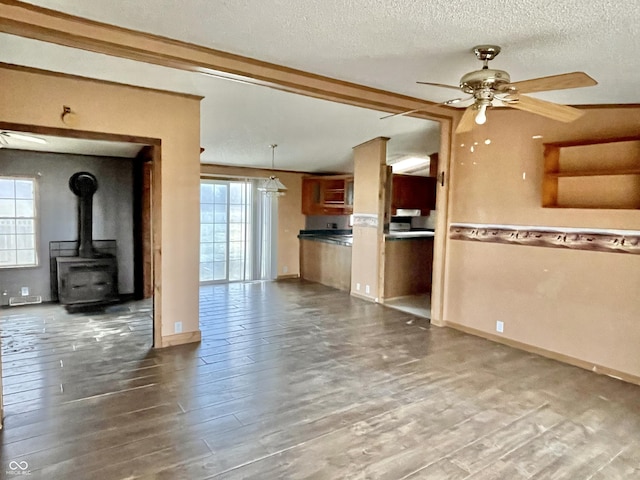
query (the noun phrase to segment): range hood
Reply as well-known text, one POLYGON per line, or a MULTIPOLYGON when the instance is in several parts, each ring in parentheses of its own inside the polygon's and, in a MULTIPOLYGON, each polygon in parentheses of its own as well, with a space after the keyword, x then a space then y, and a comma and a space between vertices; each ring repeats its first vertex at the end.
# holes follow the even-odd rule
POLYGON ((414 217, 421 216, 421 210, 419 209, 397 209, 395 215, 393 216, 402 217, 414 217))

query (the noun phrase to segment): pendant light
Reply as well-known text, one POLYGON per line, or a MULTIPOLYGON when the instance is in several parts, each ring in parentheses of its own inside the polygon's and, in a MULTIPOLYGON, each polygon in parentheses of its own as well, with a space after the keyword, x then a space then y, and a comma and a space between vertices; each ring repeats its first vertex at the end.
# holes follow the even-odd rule
MULTIPOLYGON (((285 195, 287 189, 280 181, 275 175, 271 175, 268 179, 264 180, 258 188, 264 195, 269 196, 281 196, 285 195)), ((275 148, 279 145, 275 144, 268 145, 272 150, 271 170, 274 171, 275 148)))

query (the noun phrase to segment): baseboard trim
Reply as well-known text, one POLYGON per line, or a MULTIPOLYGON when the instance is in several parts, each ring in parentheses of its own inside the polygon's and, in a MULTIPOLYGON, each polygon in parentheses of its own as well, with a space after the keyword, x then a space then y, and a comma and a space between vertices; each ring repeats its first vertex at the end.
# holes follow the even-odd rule
POLYGON ((351 290, 350 295, 360 299, 365 300, 370 302, 379 303, 378 299, 372 297, 366 296, 356 292, 352 291, 351 290))
POLYGON ((558 361, 591 371, 598 374, 605 375, 633 384, 640 385, 640 377, 613 369, 608 367, 542 348, 480 330, 450 321, 445 321, 444 325, 453 329, 457 330, 492 341, 558 361))
POLYGON ((391 297, 385 297, 379 302, 381 303, 385 303, 390 301, 394 301, 400 299, 408 297, 413 297, 419 295, 429 295, 430 291, 428 292, 418 292, 407 294, 399 295, 391 297))
POLYGON ((286 275, 278 275, 277 279, 275 280, 280 280, 295 279, 300 278, 300 275, 298 274, 288 274, 286 275))
POLYGON ((197 343, 201 341, 201 330, 196 330, 198 331, 187 332, 171 335, 161 337, 161 346, 158 348, 163 348, 173 346, 181 345, 191 343, 197 343))

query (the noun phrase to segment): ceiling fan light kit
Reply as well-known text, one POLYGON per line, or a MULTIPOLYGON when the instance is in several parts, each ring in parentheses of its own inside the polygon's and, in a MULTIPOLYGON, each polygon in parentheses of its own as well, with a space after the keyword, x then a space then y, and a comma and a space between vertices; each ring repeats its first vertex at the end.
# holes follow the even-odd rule
POLYGON ((475 121, 476 124, 481 125, 486 123, 486 113, 487 107, 492 104, 489 102, 486 103, 484 102, 479 105, 478 109, 478 113, 476 114, 475 121))
MULTIPOLYGON (((487 109, 493 106, 493 101, 498 101, 507 106, 539 115, 555 120, 565 122, 571 122, 582 116, 584 112, 572 107, 542 100, 521 94, 528 93, 592 86, 598 83, 584 72, 576 72, 532 79, 512 83, 508 72, 489 68, 489 61, 493 60, 501 51, 501 47, 494 45, 478 45, 471 50, 478 59, 483 62, 482 68, 463 75, 457 87, 451 85, 429 82, 416 82, 422 84, 459 90, 471 96, 473 104, 467 107, 460 120, 456 129, 456 133, 463 133, 472 130, 474 126, 486 123, 487 117, 487 109)), ((440 105, 450 105, 461 100, 455 99, 441 103, 440 105)))

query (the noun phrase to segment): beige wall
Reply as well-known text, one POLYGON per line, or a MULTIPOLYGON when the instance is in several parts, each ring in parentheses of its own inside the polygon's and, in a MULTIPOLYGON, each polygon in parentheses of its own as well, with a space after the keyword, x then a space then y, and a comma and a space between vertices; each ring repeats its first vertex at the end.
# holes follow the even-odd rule
POLYGON ((359 214, 373 214, 378 215, 380 210, 380 197, 383 191, 380 187, 382 174, 381 165, 386 165, 386 144, 389 139, 383 138, 377 138, 354 148, 354 203, 353 212, 359 214))
MULTIPOLYGON (((605 367, 630 376, 640 377, 640 299, 640 256, 636 255, 482 243, 452 240, 447 248, 444 320, 490 335, 496 335, 495 324, 498 319, 506 323, 503 338, 556 353, 589 368, 605 367)), ((557 123, 531 114, 509 110, 489 112, 487 124, 454 139, 452 149, 450 222, 552 226, 640 230, 640 210, 554 209, 541 207, 541 188, 543 168, 543 143, 579 139, 637 134, 640 129, 640 108, 599 108, 590 110, 582 119, 570 124, 557 123), (544 139, 532 139, 533 135, 542 135, 544 139), (475 152, 468 150, 476 141, 475 152)))
POLYGON ((384 253, 383 230, 385 218, 385 191, 387 180, 386 151, 386 145, 389 139, 385 137, 378 137, 358 146, 354 147, 354 209, 353 240, 351 264, 351 294, 371 300, 378 301, 382 296, 382 291, 384 275, 384 253))
POLYGON ((161 140, 161 208, 158 219, 161 225, 159 233, 162 251, 160 270, 161 278, 160 295, 156 294, 155 314, 161 318, 161 325, 156 324, 156 334, 160 333, 167 343, 179 343, 183 339, 199 339, 198 254, 199 209, 199 159, 200 103, 198 98, 182 96, 71 77, 0 68, 0 121, 56 128, 67 128, 60 118, 63 105, 70 106, 78 117, 77 130, 155 138, 161 140), (179 338, 172 337, 175 321, 181 321, 184 335, 179 338))
POLYGON ((376 228, 365 227, 361 227, 354 225, 352 230, 353 234, 352 254, 351 263, 351 294, 371 300, 378 301, 379 297, 378 293, 380 269, 379 268, 382 242, 378 236, 376 228))
MULTIPOLYGON (((278 198, 278 277, 300 276, 299 247, 299 241, 297 237, 300 230, 304 229, 305 218, 301 211, 302 185, 302 173, 276 171, 277 176, 287 188, 287 194, 278 198)), ((259 177, 269 177, 273 171, 252 168, 234 167, 202 164, 201 171, 203 175, 235 176, 252 178, 259 177)))

